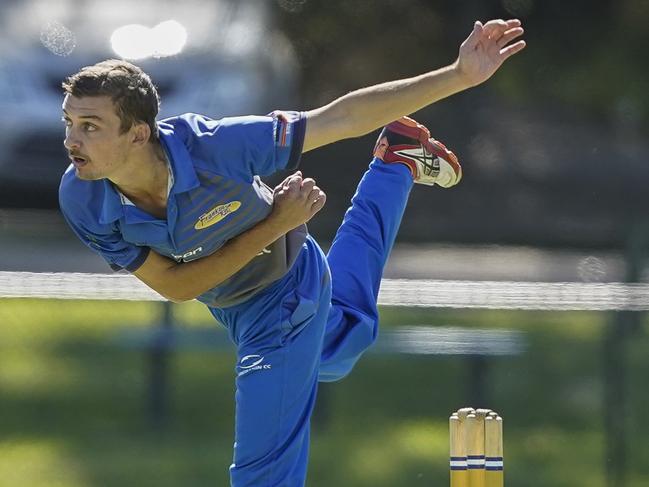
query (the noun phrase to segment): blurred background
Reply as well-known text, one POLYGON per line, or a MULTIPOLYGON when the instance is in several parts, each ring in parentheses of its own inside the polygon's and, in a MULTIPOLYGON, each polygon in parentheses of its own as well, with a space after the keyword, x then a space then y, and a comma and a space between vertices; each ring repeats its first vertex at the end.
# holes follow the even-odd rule
MULTIPOLYGON (((57 184, 68 163, 62 144, 61 81, 81 67, 113 56, 131 59, 151 75, 162 96, 161 118, 192 110, 212 117, 318 107, 358 87, 415 75, 451 63, 476 19, 516 17, 522 19, 528 48, 510 61, 486 84, 428 107, 414 116, 459 156, 466 176, 453 191, 414 187, 397 245, 386 272, 387 278, 487 282, 549 283, 647 283, 649 147, 649 65, 647 61, 649 3, 645 0, 465 0, 458 2, 435 0, 138 0, 2 0, 0 6, 0 279, 11 288, 12 272, 108 273, 108 266, 77 242, 58 213, 57 184)), ((505 417, 505 460, 507 484, 519 486, 637 486, 649 484, 649 426, 643 419, 648 403, 649 344, 646 313, 612 305, 567 312, 560 301, 541 310, 499 310, 499 292, 492 293, 493 308, 383 306, 385 336, 411 330, 445 331, 444 340, 481 345, 488 330, 497 347, 395 353, 389 345, 367 355, 348 379, 322 388, 314 423, 308 486, 444 486, 447 481, 448 414, 468 404, 493 408, 505 417)), ((232 445, 234 353, 199 304, 171 305, 153 302, 11 298, 0 298, 0 486, 226 485, 232 445)), ((327 206, 309 226, 326 249, 364 170, 377 133, 306 153, 301 169, 328 192, 327 206)))

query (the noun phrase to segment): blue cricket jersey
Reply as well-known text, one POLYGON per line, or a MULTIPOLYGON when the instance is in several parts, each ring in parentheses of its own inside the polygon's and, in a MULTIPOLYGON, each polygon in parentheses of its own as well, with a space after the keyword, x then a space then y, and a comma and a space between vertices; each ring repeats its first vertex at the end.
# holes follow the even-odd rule
MULTIPOLYGON (((275 112, 269 116, 251 116, 227 118, 215 121, 198 114, 186 114, 158 122, 161 143, 169 162, 169 189, 166 220, 158 219, 136 207, 109 180, 85 181, 77 178, 73 166, 69 167, 63 176, 59 190, 60 207, 65 218, 77 236, 90 248, 101 255, 114 270, 136 271, 145 260, 151 249, 180 263, 210 255, 231 239, 267 217, 272 207, 272 190, 262 182, 259 176, 270 175, 280 170, 296 168, 300 159, 306 126, 306 114, 295 112, 275 112)), ((222 308, 241 303, 272 282, 283 276, 294 262, 306 237, 306 226, 302 225, 274 242, 232 277, 196 299, 210 306, 222 308)))

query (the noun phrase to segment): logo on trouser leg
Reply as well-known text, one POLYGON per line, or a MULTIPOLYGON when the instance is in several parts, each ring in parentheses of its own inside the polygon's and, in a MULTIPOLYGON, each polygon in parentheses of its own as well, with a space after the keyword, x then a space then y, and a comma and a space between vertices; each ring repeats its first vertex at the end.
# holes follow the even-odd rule
POLYGON ((252 354, 254 355, 247 355, 241 358, 237 367, 238 372, 236 376, 240 377, 254 371, 263 370, 267 370, 271 369, 271 364, 263 364, 264 357, 260 355, 252 354))

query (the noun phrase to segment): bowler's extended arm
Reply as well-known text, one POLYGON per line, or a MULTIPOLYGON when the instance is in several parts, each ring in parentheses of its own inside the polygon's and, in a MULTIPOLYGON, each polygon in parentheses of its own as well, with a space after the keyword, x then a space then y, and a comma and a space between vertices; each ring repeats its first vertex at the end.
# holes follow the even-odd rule
POLYGON ((452 65, 414 77, 385 83, 351 92, 320 108, 307 112, 308 121, 305 135, 304 152, 342 139, 361 136, 405 115, 408 115, 430 104, 483 82, 493 75, 505 60, 525 47, 525 42, 520 40, 512 44, 510 42, 522 35, 523 31, 519 20, 492 20, 484 24, 476 22, 471 33, 460 47, 458 58, 452 65))

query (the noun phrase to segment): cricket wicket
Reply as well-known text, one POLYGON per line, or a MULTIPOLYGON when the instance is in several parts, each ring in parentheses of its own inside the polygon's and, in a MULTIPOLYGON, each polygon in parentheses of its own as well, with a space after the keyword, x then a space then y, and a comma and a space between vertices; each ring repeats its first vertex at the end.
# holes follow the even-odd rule
POLYGON ((504 483, 503 450, 503 422, 501 417, 496 413, 488 409, 475 409, 469 407, 463 408, 452 414, 449 420, 450 442, 450 487, 503 487, 504 483))

